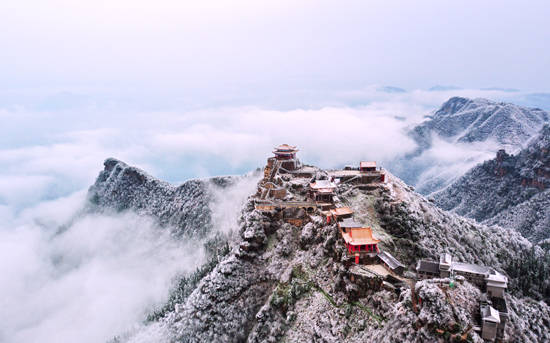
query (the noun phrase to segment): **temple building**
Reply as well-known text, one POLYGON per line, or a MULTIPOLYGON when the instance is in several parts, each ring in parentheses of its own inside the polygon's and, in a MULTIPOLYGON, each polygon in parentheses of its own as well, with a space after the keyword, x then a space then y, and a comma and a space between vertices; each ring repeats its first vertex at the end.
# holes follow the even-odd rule
POLYGON ((274 159, 279 162, 281 171, 293 171, 300 168, 300 164, 297 158, 296 159, 296 154, 299 150, 295 146, 291 146, 287 144, 283 144, 273 149, 275 150, 273 151, 274 155, 274 159))
POLYGON ((440 277, 440 274, 439 263, 432 261, 424 260, 420 260, 417 262, 416 271, 417 277, 420 279, 436 278, 440 277))
POLYGON ((310 196, 312 200, 317 202, 332 203, 335 192, 337 185, 333 182, 329 180, 318 180, 310 184, 310 196))
POLYGON ((440 277, 446 278, 451 276, 451 271, 452 257, 450 254, 446 253, 440 255, 440 259, 438 268, 439 270, 440 277))
POLYGON ((485 281, 489 274, 493 270, 490 267, 472 264, 456 262, 452 262, 452 271, 456 275, 462 275, 467 280, 471 283, 476 285, 482 289, 485 285, 485 281))
POLYGON ((344 233, 347 233, 350 229, 355 228, 362 228, 363 226, 362 224, 357 222, 350 218, 348 218, 340 221, 338 221, 338 226, 340 230, 344 233))
POLYGON ((486 290, 490 297, 504 298, 504 292, 507 287, 507 277, 498 272, 493 270, 485 279, 486 283, 486 290))
POLYGON ((302 208, 284 208, 282 211, 283 220, 286 222, 298 227, 299 227, 303 226, 306 221, 307 223, 308 217, 306 211, 302 208))
POLYGON ((504 293, 507 288, 507 277, 490 267, 453 261, 452 256, 446 253, 440 256, 439 262, 431 261, 426 261, 420 260, 416 266, 417 276, 421 279, 439 277, 444 278, 456 275, 461 275, 471 283, 476 285, 489 293, 491 297, 504 297, 504 293))
POLYGON ((375 257, 379 251, 378 246, 379 240, 373 237, 371 227, 364 227, 360 224, 348 219, 346 219, 338 223, 339 228, 349 254, 355 256, 355 263, 359 263, 361 256, 375 257))
POLYGON ((497 339, 501 339, 505 337, 505 332, 506 324, 508 320, 508 312, 507 305, 506 301, 504 297, 500 298, 501 297, 491 297, 486 293, 482 295, 482 299, 481 304, 486 304, 498 311, 500 322, 498 323, 496 335, 497 339))
POLYGON ((258 188, 257 196, 261 199, 284 199, 287 193, 286 189, 272 182, 263 182, 258 188))
POLYGON ((344 219, 348 219, 352 218, 354 212, 348 207, 338 207, 340 208, 335 208, 323 211, 321 211, 321 215, 326 219, 326 224, 328 224, 340 222, 344 220, 344 219))
POLYGON ((360 168, 359 168, 361 172, 375 172, 376 170, 376 162, 374 161, 361 161, 360 164, 360 168))

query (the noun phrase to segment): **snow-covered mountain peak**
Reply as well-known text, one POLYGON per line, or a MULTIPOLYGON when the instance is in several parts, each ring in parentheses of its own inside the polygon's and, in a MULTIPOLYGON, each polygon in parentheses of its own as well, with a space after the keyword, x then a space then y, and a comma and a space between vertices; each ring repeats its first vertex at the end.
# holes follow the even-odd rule
POLYGON ((417 142, 417 149, 403 158, 393 162, 390 168, 393 172, 409 184, 414 185, 422 194, 430 194, 447 186, 469 169, 492 156, 500 149, 505 149, 511 153, 515 153, 527 145, 533 137, 537 136, 542 126, 550 120, 550 115, 545 111, 535 108, 526 108, 509 103, 499 102, 481 98, 472 99, 461 97, 452 97, 422 122, 409 131, 409 135, 417 142), (453 160, 454 155, 460 157, 453 160))
POLYGON ((451 115, 459 112, 468 108, 470 109, 486 105, 491 101, 481 98, 471 99, 463 97, 456 96, 449 99, 444 103, 442 105, 439 109, 435 111, 434 116, 440 116, 451 115))
POLYGON ((435 134, 454 142, 480 142, 492 140, 511 150, 520 149, 527 140, 538 132, 543 124, 549 120, 549 114, 539 109, 522 107, 510 103, 498 102, 480 98, 472 99, 460 97, 453 97, 443 104, 428 121, 415 128, 414 133, 420 138, 431 141, 431 137, 426 136, 435 134))
MULTIPOLYGON (((305 223, 286 220, 283 213, 258 208, 255 201, 262 193, 259 187, 238 210, 239 214, 237 237, 228 242, 216 241, 211 245, 215 248, 229 246, 222 254, 217 254, 194 273, 179 280, 166 305, 149 318, 149 326, 112 342, 136 342, 157 329, 171 337, 169 341, 200 342, 207 340, 234 342, 320 341, 333 342, 362 342, 367 339, 383 342, 437 341, 441 331, 451 331, 454 336, 470 335, 473 341, 481 342, 479 335, 468 329, 475 325, 479 291, 466 281, 454 290, 442 291, 439 284, 448 284, 449 280, 402 284, 398 287, 377 283, 379 276, 371 273, 365 282, 354 278, 348 255, 337 225, 326 220, 322 210, 305 214, 305 223), (411 305, 412 288, 423 301, 419 313, 411 305), (454 300, 450 303, 446 300, 449 296, 454 300)), ((381 250, 390 252, 403 263, 406 269, 413 270, 419 258, 437 258, 440 253, 451 252, 457 260, 490 266, 509 275, 509 321, 506 336, 528 342, 536 342, 533 332, 542 337, 550 337, 550 328, 542 321, 550 312, 546 304, 522 298, 526 288, 519 280, 525 278, 524 265, 516 266, 516 261, 526 261, 540 269, 547 269, 546 260, 540 258, 541 252, 515 231, 490 228, 439 209, 388 172, 386 182, 362 187, 344 183, 338 186, 335 201, 350 208, 356 220, 370 227, 375 237, 379 238, 381 250), (527 323, 536 323, 532 329, 525 331, 527 323), (521 255, 526 251, 532 254, 527 256, 521 255)), ((121 203, 138 212, 148 213, 180 226, 188 232, 200 235, 201 231, 192 232, 199 212, 209 207, 194 207, 193 203, 205 201, 203 181, 191 181, 179 187, 167 185, 127 166, 110 159, 90 192, 103 207, 117 206, 121 203), (196 186, 197 194, 189 193, 196 186)), ((278 188, 286 190, 285 200, 299 198, 308 192, 309 179, 297 180, 283 174, 276 179, 278 188)), ((537 279, 527 286, 532 290, 545 289, 542 280, 537 279)))

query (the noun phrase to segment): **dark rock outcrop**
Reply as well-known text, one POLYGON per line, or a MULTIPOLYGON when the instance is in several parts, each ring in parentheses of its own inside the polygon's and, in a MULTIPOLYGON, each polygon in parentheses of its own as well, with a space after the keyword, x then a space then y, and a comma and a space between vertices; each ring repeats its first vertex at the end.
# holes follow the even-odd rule
POLYGON ((434 195, 435 202, 440 207, 491 225, 495 224, 505 227, 516 229, 532 241, 536 242, 550 237, 550 126, 546 125, 541 131, 538 137, 525 148, 515 155, 510 155, 501 150, 497 154, 496 158, 485 162, 474 168, 450 186, 434 195))

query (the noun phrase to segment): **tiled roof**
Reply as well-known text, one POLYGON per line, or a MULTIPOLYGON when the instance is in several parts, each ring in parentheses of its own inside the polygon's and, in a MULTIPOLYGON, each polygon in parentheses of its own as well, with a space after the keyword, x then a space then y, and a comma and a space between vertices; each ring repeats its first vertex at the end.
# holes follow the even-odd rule
POLYGON ((380 253, 379 252, 378 257, 391 268, 394 269, 398 267, 402 267, 404 268, 405 266, 389 253, 385 251, 384 251, 380 253))
POLYGON ((330 181, 331 180, 316 180, 316 181, 310 184, 310 187, 315 190, 322 189, 333 189, 337 187, 335 183, 330 181))
POLYGON ((339 227, 342 228, 358 228, 363 227, 363 224, 357 222, 350 218, 347 218, 342 221, 338 223, 339 227))
POLYGON ((283 144, 275 148, 275 151, 280 152, 294 152, 299 150, 295 148, 297 147, 295 146, 291 146, 287 144, 283 144))
POLYGON ((354 245, 361 245, 376 244, 380 241, 372 236, 372 232, 371 228, 366 228, 352 228, 346 233, 342 232, 342 235, 346 243, 354 245))
POLYGON ((506 288, 508 280, 506 276, 498 272, 493 270, 489 276, 485 278, 487 285, 488 286, 497 287, 501 287, 506 288))
POLYGON ((462 263, 458 262, 454 262, 452 265, 452 269, 459 272, 463 272, 481 275, 487 275, 491 270, 491 268, 486 266, 482 266, 473 264, 462 263))
POLYGON ((331 210, 331 213, 336 216, 341 216, 346 215, 353 214, 353 211, 348 207, 342 207, 338 208, 331 210))

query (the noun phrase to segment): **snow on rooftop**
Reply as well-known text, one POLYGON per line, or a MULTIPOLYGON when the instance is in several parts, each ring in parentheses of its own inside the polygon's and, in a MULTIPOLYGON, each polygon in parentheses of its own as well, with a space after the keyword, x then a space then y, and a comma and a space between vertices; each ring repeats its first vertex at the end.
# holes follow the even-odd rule
POLYGON ((487 286, 498 287, 502 287, 506 288, 507 286, 508 278, 504 275, 498 272, 493 270, 491 274, 485 279, 486 281, 487 286))
POLYGON ((295 147, 297 146, 291 146, 287 144, 283 144, 279 146, 274 148, 276 150, 274 151, 283 152, 295 152, 299 150, 295 147))
POLYGON ((337 185, 329 180, 318 180, 310 184, 310 186, 311 188, 316 190, 319 189, 332 189, 337 187, 337 185))
POLYGON ((362 227, 358 228, 353 226, 350 231, 346 233, 342 232, 342 237, 344 238, 345 242, 354 245, 365 245, 376 244, 380 241, 372 236, 372 232, 371 228, 366 227, 362 227))
POLYGON ((485 274, 483 275, 490 273, 492 269, 490 267, 477 265, 473 264, 462 263, 458 262, 454 262, 452 265, 453 270, 467 273, 478 274, 485 274))
POLYGON ((362 224, 357 222, 350 218, 347 218, 337 224, 342 228, 342 227, 347 228, 360 228, 364 226, 362 224))
POLYGON ((378 254, 378 257, 389 266, 392 268, 402 267, 404 268, 405 266, 400 262, 392 255, 389 253, 385 251, 382 251, 382 252, 378 254))
POLYGON ((352 210, 348 207, 342 207, 338 208, 330 210, 330 211, 333 215, 340 216, 353 214, 353 210, 352 210))
POLYGON ((302 167, 291 172, 294 173, 314 173, 318 170, 316 168, 309 166, 302 166, 302 167))
POLYGON ((450 265, 452 261, 452 256, 448 253, 443 253, 445 254, 441 254, 440 259, 440 264, 445 264, 450 265))
POLYGON ((484 321, 488 321, 498 323, 500 323, 500 317, 499 313, 496 309, 491 306, 486 306, 482 308, 482 316, 484 321))
POLYGON ((358 170, 334 170, 332 171, 328 171, 328 173, 329 175, 337 178, 344 177, 352 177, 358 175, 360 175, 360 171, 358 170))

